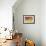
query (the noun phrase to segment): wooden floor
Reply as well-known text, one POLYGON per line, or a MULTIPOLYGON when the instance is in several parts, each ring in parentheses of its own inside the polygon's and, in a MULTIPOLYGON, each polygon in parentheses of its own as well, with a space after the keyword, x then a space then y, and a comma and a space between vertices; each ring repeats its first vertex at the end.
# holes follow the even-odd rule
POLYGON ((15 43, 15 39, 11 40, 6 40, 6 42, 2 43, 0 46, 16 46, 15 43))

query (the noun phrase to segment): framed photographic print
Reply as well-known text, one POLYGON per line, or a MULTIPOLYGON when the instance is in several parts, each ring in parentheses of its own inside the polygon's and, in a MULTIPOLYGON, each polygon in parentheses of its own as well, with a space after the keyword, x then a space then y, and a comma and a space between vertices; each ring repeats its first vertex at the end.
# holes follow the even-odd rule
POLYGON ((23 24, 35 24, 35 15, 23 15, 23 24))

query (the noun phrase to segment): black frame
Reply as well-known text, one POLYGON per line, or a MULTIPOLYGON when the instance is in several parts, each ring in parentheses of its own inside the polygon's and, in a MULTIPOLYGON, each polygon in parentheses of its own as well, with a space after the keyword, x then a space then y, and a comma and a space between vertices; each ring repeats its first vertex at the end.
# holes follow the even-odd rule
POLYGON ((35 15, 23 15, 23 24, 35 24, 35 15), (34 18, 34 22, 32 23, 24 23, 24 16, 33 16, 34 18))

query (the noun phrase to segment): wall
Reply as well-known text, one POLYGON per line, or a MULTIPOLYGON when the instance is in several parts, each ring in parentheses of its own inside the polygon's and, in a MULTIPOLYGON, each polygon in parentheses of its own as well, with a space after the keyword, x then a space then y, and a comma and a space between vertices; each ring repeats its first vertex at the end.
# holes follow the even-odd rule
POLYGON ((41 3, 41 34, 42 42, 42 46, 46 46, 46 0, 42 0, 41 3))
POLYGON ((0 0, 0 27, 6 27, 10 29, 12 29, 12 8, 13 4, 17 1, 15 0, 0 0))
MULTIPOLYGON (((12 14, 12 7, 16 1, 16 0, 0 0, 0 28, 3 27, 2 29, 0 29, 0 32, 4 32, 0 34, 0 38, 5 38, 5 36, 7 36, 10 35, 9 31, 6 32, 5 31, 3 31, 4 30, 3 28, 5 27, 8 28, 10 30, 12 29, 12 16, 13 14, 12 14), (2 30, 3 29, 3 30, 2 30)), ((9 37, 8 38, 9 38, 9 37)))
POLYGON ((15 19, 14 25, 15 23, 15 29, 19 30, 18 31, 18 32, 22 32, 25 39, 26 38, 27 38, 35 41, 36 45, 37 46, 41 46, 41 0, 23 0, 22 2, 20 1, 22 0, 18 1, 20 0, 17 1, 20 2, 22 3, 17 4, 19 3, 15 3, 15 5, 13 7, 14 21, 15 19), (35 24, 23 24, 23 15, 35 15, 35 24), (17 6, 16 7, 16 5, 17 5, 17 6))

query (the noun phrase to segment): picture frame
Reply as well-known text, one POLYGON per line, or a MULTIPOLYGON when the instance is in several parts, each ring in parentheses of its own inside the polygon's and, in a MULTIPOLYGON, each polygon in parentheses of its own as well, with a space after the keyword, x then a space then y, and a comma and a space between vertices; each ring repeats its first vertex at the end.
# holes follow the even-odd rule
POLYGON ((23 24, 35 24, 35 15, 23 15, 23 24))

